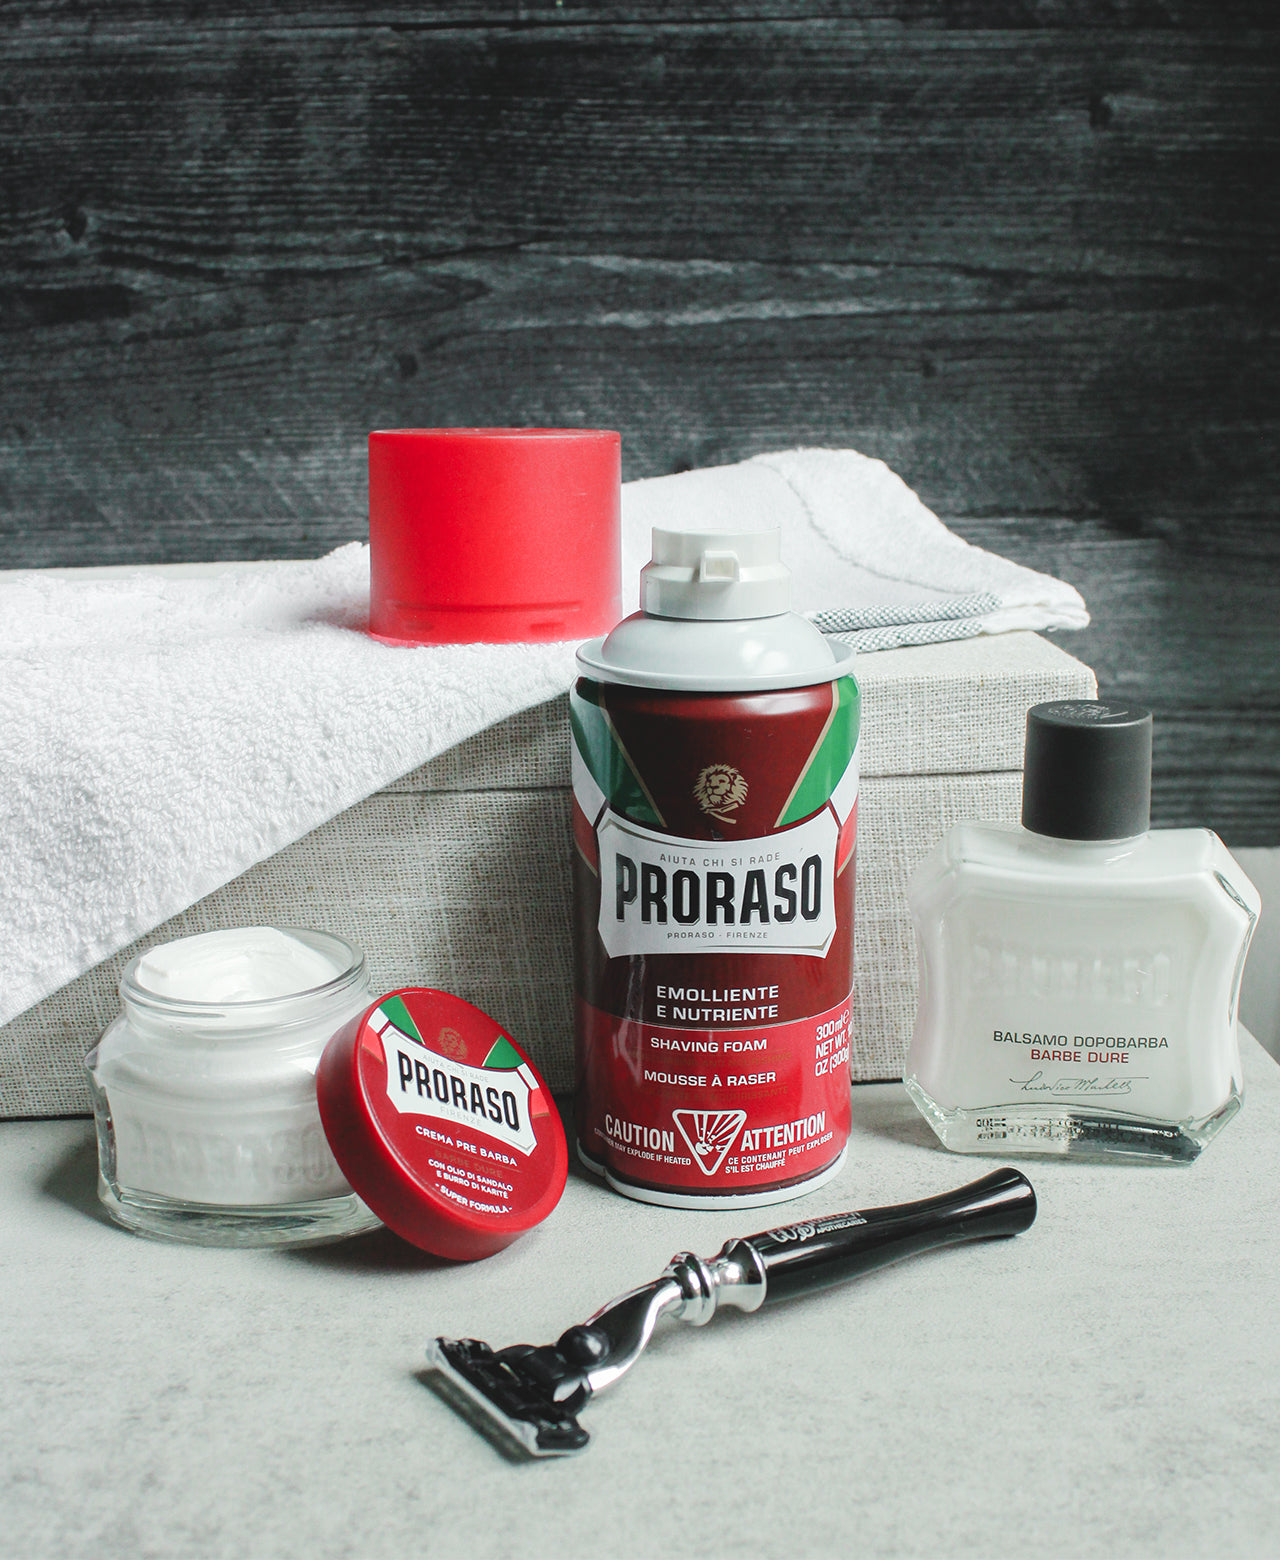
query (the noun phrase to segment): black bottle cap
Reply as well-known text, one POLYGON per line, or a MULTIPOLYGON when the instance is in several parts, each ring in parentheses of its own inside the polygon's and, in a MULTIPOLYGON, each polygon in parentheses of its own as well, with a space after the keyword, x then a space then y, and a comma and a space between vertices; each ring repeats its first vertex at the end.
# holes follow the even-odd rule
POLYGON ((1152 714, 1143 707, 1103 700, 1064 700, 1040 704, 1028 711, 1024 765, 1022 825, 1041 835, 1074 840, 1106 840, 1127 838, 1147 831, 1150 817, 1152 714))

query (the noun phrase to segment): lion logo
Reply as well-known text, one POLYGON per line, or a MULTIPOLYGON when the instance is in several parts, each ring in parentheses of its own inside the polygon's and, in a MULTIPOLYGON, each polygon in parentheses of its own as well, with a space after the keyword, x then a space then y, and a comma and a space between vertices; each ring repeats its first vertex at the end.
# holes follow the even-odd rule
POLYGON ((457 1060, 465 1059, 467 1048, 465 1043, 458 1031, 450 1027, 443 1027, 436 1038, 436 1049, 442 1054, 457 1060))
POLYGON ((748 785, 742 773, 728 764, 719 763, 707 766, 698 775, 693 788, 694 799, 705 813, 721 821, 731 823, 737 821, 730 815, 745 802, 748 792, 748 785))

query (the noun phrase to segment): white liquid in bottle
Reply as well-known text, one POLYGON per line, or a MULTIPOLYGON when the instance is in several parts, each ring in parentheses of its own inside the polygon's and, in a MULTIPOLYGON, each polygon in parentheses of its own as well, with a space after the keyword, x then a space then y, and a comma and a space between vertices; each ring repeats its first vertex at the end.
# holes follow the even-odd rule
POLYGON ((1148 832, 1151 721, 1148 711, 1091 701, 1061 701, 1030 712, 1023 828, 962 823, 954 828, 914 873, 908 895, 917 935, 921 997, 904 1080, 911 1095, 946 1147, 965 1152, 1068 1154, 1094 1158, 1191 1160, 1240 1107, 1243 1091, 1237 1036, 1237 1004, 1245 954, 1260 907, 1257 892, 1216 835, 1203 828, 1148 832))

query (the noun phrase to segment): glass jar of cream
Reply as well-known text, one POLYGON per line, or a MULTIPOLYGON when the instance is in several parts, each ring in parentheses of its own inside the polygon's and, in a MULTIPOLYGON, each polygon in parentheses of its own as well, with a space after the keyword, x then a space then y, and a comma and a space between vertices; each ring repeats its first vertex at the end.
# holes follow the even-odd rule
POLYGON ((369 1006, 369 980, 363 956, 338 936, 311 930, 252 927, 205 932, 151 949, 128 964, 119 983, 123 1010, 85 1061, 91 1078, 98 1139, 101 1200, 118 1222, 141 1233, 200 1244, 246 1246, 302 1244, 330 1240, 376 1227, 379 1222, 353 1192, 330 1152, 316 1105, 315 1073, 322 1051, 334 1033, 369 1006))

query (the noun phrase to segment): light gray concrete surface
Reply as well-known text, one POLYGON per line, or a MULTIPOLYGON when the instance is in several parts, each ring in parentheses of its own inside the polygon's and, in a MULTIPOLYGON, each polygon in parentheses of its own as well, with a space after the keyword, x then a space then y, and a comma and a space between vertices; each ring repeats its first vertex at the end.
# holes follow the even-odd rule
MULTIPOLYGON (((553 1219, 503 1254, 470 1268, 439 1265, 382 1233, 307 1254, 204 1250, 146 1242, 104 1223, 94 1200, 94 1147, 84 1120, 0 1125, 0 1370, 0 1552, 13 1557, 225 1557, 750 1556, 1133 1556, 1274 1555, 1280 1529, 1280 1068, 1248 1039, 1246 1109, 1193 1166, 1136 1168, 1025 1161, 1041 1202, 1036 1226, 1019 1238, 922 1256, 830 1292, 746 1317, 728 1314, 701 1331, 668 1324, 631 1375, 583 1413, 594 1440, 584 1456, 554 1463, 509 1464, 433 1393, 423 1374, 423 1342, 434 1333, 540 1343, 660 1268, 676 1249, 712 1253, 726 1237, 779 1223, 778 1212, 689 1214, 634 1205, 575 1175, 553 1219)), ((850 1160, 838 1179, 790 1208, 793 1217, 916 1198, 974 1179, 996 1162, 946 1155, 896 1084, 857 1088, 850 1160)))

